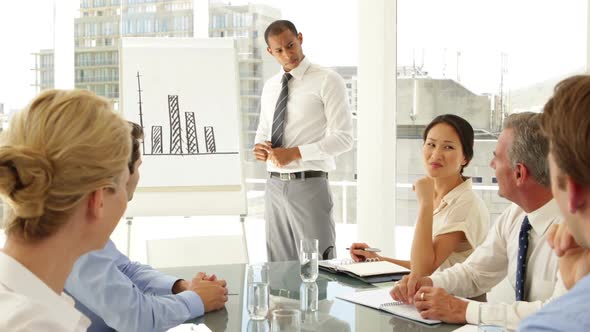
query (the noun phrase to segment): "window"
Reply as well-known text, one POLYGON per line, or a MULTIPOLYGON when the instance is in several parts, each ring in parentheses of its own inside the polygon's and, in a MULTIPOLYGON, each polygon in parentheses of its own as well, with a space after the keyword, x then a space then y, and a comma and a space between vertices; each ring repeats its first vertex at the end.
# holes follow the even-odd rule
MULTIPOLYGON (((422 168, 422 130, 437 115, 448 113, 460 115, 469 121, 475 129, 475 155, 465 173, 473 178, 474 188, 487 205, 493 221, 510 202, 497 197, 497 190, 488 190, 498 184, 489 164, 504 117, 509 113, 530 110, 539 111, 558 80, 574 73, 584 71, 586 58, 586 1, 571 1, 566 4, 557 0, 542 2, 522 1, 517 3, 508 1, 493 1, 483 10, 470 1, 441 2, 434 0, 397 0, 397 17, 398 68, 397 75, 397 226, 413 228, 417 215, 417 203, 410 184, 425 174, 422 168), (522 17, 527 17, 527 24, 522 24, 522 17)), ((409 243, 398 244, 398 248, 409 245, 409 243)))

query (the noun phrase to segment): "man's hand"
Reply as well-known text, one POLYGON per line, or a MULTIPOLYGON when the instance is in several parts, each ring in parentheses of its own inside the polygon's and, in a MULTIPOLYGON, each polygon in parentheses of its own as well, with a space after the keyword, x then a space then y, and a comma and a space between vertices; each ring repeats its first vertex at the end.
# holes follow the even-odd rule
POLYGON ((192 279, 191 290, 198 294, 202 301, 203 301, 205 312, 215 311, 223 308, 228 299, 228 292, 225 280, 217 280, 214 275, 208 278, 211 279, 211 277, 215 278, 214 280, 207 280, 203 278, 207 276, 203 273, 198 273, 196 277, 192 279))
POLYGON ((390 292, 391 297, 395 300, 405 303, 413 303, 415 295, 418 289, 424 286, 428 286, 430 287, 433 285, 432 280, 428 277, 421 277, 419 278, 411 273, 405 276, 399 281, 396 284, 390 292))
POLYGON ((380 258, 380 256, 374 252, 370 252, 362 250, 360 249, 366 248, 370 248, 368 247, 370 246, 365 243, 353 243, 350 247, 350 255, 353 260, 357 262, 361 262, 366 260, 368 258, 380 258))
POLYGON ((571 289, 580 279, 590 273, 590 249, 581 248, 576 242, 566 224, 562 222, 562 224, 551 225, 547 237, 548 244, 554 249, 556 255, 560 257, 560 271, 564 284, 567 289, 571 289))
POLYGON ((569 229, 565 223, 557 224, 551 225, 547 236, 547 240, 549 244, 554 250, 556 254, 560 257, 564 255, 569 249, 579 248, 579 246, 574 239, 569 229))
POLYGON ((440 320, 449 323, 458 323, 462 324, 466 323, 466 313, 468 302, 459 299, 447 293, 444 289, 425 286, 420 288, 414 297, 415 306, 420 313, 423 319, 427 319, 440 320))
MULTIPOLYGON (((191 283, 190 283, 183 279, 178 279, 174 284, 172 288, 172 294, 177 294, 191 289, 191 283)), ((203 272, 198 272, 193 279, 205 280, 210 281, 216 281, 217 279, 216 275, 214 274, 210 276, 203 272)))
POLYGON ((292 148, 274 148, 269 151, 268 157, 275 166, 279 167, 283 167, 296 160, 301 159, 301 155, 298 147, 294 147, 292 148))
POLYGON ((177 294, 190 289, 190 283, 183 279, 178 279, 174 284, 171 291, 172 291, 172 294, 177 294))
POLYGON ((268 159, 268 154, 269 156, 270 151, 272 151, 272 146, 270 141, 266 141, 264 142, 255 144, 254 149, 253 151, 255 156, 256 160, 265 161, 268 159))
POLYGON ((577 247, 578 248, 569 249, 560 257, 560 271, 565 287, 569 290, 581 279, 590 273, 590 250, 588 249, 577 247))

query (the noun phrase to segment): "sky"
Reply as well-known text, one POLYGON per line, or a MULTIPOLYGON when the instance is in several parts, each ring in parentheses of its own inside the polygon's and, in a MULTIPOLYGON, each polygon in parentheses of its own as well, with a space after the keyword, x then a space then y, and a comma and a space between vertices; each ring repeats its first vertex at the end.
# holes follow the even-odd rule
MULTIPOLYGON (((397 33, 398 65, 420 65, 433 77, 459 78, 462 84, 477 93, 498 93, 501 71, 501 53, 507 54, 504 82, 513 89, 527 86, 551 78, 562 77, 585 68, 586 56, 587 0, 417 0, 397 0, 397 33)), ((5 104, 5 110, 23 107, 34 95, 34 75, 31 70, 34 66, 33 52, 53 46, 53 2, 74 0, 5 0, 0 2, 0 102, 5 104)), ((358 47, 357 0, 254 0, 248 1, 231 1, 231 4, 264 3, 281 9, 283 18, 292 20, 304 36, 303 50, 312 61, 326 66, 357 65, 358 47)))
POLYGON ((22 108, 35 95, 35 89, 32 85, 35 81, 35 76, 33 71, 35 58, 31 53, 44 49, 53 48, 53 0, 2 0, 0 6, 0 103, 4 103, 4 112, 17 108, 22 108), (22 16, 27 16, 26 21, 22 16))

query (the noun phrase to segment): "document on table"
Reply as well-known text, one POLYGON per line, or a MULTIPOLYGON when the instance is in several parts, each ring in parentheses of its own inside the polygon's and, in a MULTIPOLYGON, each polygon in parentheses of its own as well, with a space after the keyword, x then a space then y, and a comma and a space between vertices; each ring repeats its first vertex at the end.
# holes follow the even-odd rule
POLYGON ((337 296, 337 298, 387 312, 398 316, 425 324, 432 325, 442 323, 438 320, 431 320, 422 318, 420 314, 417 310, 414 305, 397 302, 392 299, 389 293, 389 289, 380 288, 375 290, 363 291, 348 294, 341 296, 337 296))
POLYGON ((167 332, 212 332, 206 325, 201 323, 202 324, 195 325, 197 324, 182 324, 168 330, 167 332))
POLYGON ((476 325, 467 324, 457 329, 453 330, 453 332, 478 332, 478 326, 476 325))
POLYGON ((401 279, 405 275, 410 273, 409 269, 403 267, 387 261, 361 262, 355 262, 349 259, 333 259, 319 261, 319 268, 332 273, 343 273, 369 283, 392 281, 401 279))

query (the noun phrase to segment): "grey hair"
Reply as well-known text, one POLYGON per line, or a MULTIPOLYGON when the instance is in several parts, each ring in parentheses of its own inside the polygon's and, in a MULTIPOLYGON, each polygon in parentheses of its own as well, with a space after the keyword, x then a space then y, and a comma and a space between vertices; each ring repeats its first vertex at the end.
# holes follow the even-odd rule
POLYGON ((549 144, 547 139, 543 134, 541 128, 541 113, 525 112, 509 115, 504 122, 504 129, 513 129, 513 140, 512 144, 508 149, 508 157, 513 169, 517 163, 521 163, 525 165, 535 180, 540 184, 546 187, 550 187, 550 182, 549 169, 547 159, 549 148, 549 144))

